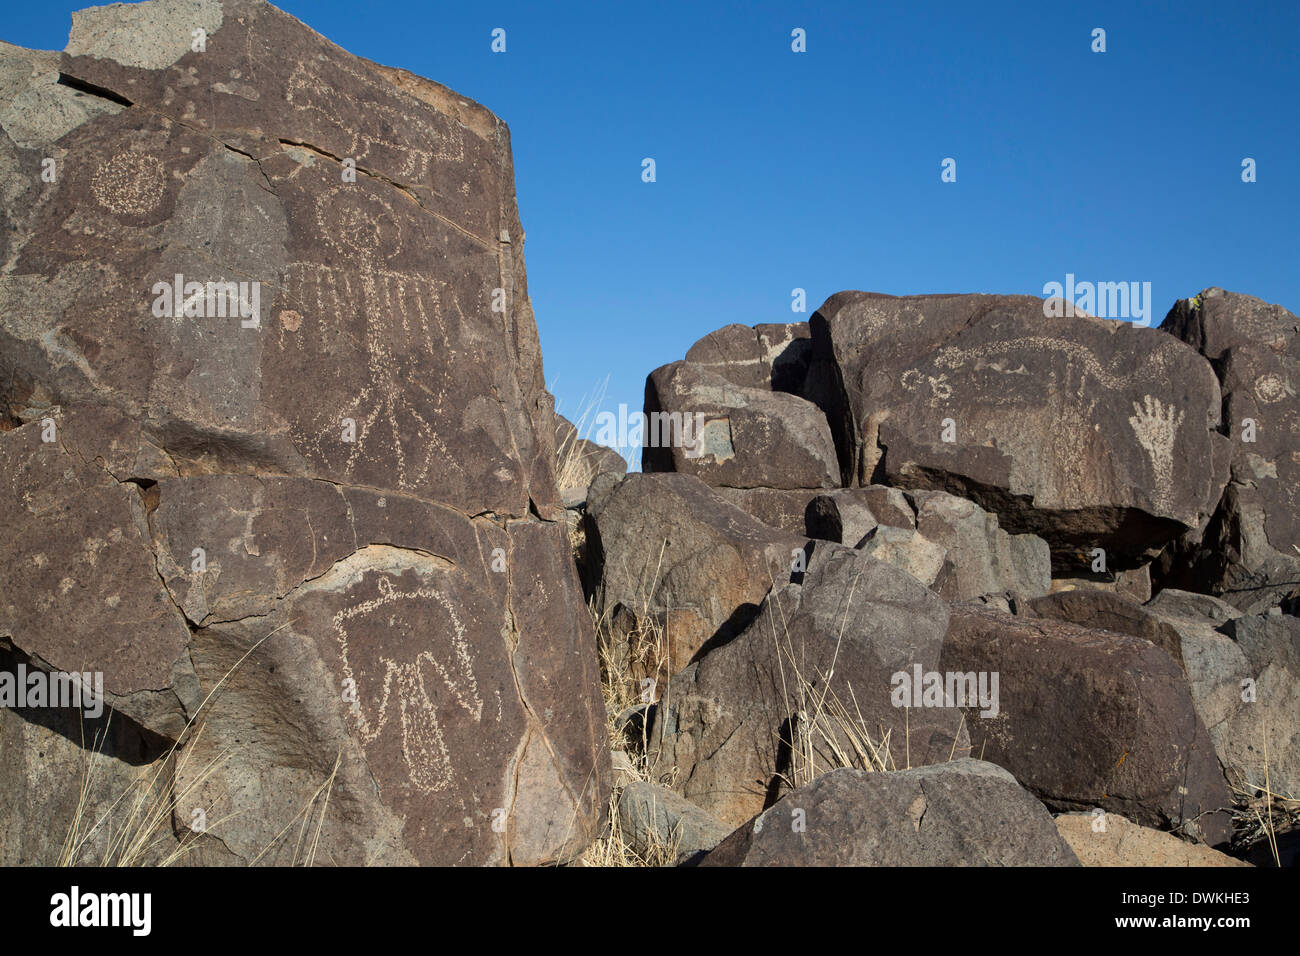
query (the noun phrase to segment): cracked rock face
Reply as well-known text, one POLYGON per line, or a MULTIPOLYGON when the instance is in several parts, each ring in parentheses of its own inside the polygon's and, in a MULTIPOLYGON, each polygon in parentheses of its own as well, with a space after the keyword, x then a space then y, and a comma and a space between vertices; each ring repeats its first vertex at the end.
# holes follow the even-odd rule
POLYGON ((293 848, 276 835, 307 806, 320 816, 319 858, 335 862, 540 863, 572 859, 592 838, 610 783, 593 634, 569 551, 554 471, 554 420, 527 290, 507 126, 482 107, 433 82, 352 56, 261 0, 158 0, 81 11, 62 55, 0 47, 0 152, 6 228, 0 232, 0 502, 8 542, 0 556, 0 638, 43 667, 102 671, 109 705, 140 732, 174 742, 197 713, 205 728, 174 785, 230 824, 201 837, 186 834, 191 808, 177 804, 175 828, 212 860, 289 862, 293 848), (218 753, 220 767, 195 776, 218 753))
POLYGON ((772 590, 756 617, 740 635, 709 650, 671 679, 655 712, 648 748, 652 774, 671 775, 675 791, 734 827, 758 812, 814 766, 820 771, 837 764, 832 755, 870 746, 889 769, 947 761, 970 750, 961 713, 954 707, 901 706, 895 695, 895 674, 937 668, 950 612, 945 602, 907 573, 852 549, 827 543, 816 549, 801 582, 772 590), (871 740, 869 745, 846 734, 843 713, 855 715, 871 740))

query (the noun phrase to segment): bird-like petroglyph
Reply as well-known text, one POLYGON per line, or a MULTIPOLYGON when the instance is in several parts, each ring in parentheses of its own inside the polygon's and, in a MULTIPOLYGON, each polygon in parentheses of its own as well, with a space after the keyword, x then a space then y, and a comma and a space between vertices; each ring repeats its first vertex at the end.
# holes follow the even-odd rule
POLYGON ((354 681, 357 697, 353 715, 362 744, 373 744, 384 732, 401 734, 401 749, 412 787, 423 792, 439 792, 451 785, 454 769, 435 701, 440 697, 469 714, 476 723, 481 721, 483 709, 464 628, 453 602, 441 591, 428 585, 400 591, 386 574, 378 580, 379 596, 338 612, 332 617, 345 677, 354 681), (444 610, 448 626, 435 636, 427 629, 430 601, 444 610), (431 650, 431 639, 442 645, 431 650))
POLYGON ((340 408, 320 408, 309 425, 296 436, 328 461, 340 461, 344 474, 352 477, 364 453, 390 452, 398 488, 417 488, 438 461, 459 472, 461 468, 430 420, 430 413, 444 410, 448 383, 434 373, 453 349, 445 324, 445 311, 461 308, 455 293, 446 282, 429 276, 387 267, 402 251, 401 225, 388 202, 375 194, 338 186, 318 199, 317 215, 321 238, 349 265, 339 267, 311 262, 292 262, 287 282, 288 300, 299 305, 298 325, 313 316, 327 352, 335 345, 343 355, 357 347, 348 316, 363 315, 368 383, 340 408), (357 433, 354 443, 340 443, 338 428, 343 418, 355 421, 357 433))

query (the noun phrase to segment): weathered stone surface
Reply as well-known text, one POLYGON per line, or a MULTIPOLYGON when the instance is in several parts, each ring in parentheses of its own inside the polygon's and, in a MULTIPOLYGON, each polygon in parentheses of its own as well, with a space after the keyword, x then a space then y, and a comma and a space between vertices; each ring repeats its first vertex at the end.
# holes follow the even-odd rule
MULTIPOLYGON (((337 863, 549 863, 575 858, 597 830, 611 782, 593 632, 567 545, 555 473, 554 420, 527 289, 507 127, 489 111, 430 81, 354 57, 262 0, 156 0, 77 13, 66 52, 52 55, 0 47, 0 166, 5 227, 0 235, 0 514, 11 543, 0 555, 0 639, 51 668, 102 670, 115 721, 181 746, 166 780, 226 825, 197 841, 219 862, 293 862, 292 821, 312 818, 321 857, 337 863), (56 181, 39 181, 42 157, 56 159, 56 181), (206 29, 206 50, 190 50, 194 28, 206 29), (176 275, 194 286, 167 302, 176 275), (181 734, 196 714, 204 733, 181 734)), ((47 846, 18 826, 5 852, 44 862, 47 846)), ((61 813, 61 797, 23 794, 12 805, 61 813)), ((175 806, 176 832, 189 832, 191 806, 175 806)))
MULTIPOLYGON (((1226 622, 1221 628, 1244 660, 1229 666, 1229 655, 1223 666, 1207 667, 1206 681, 1222 693, 1216 698, 1225 704, 1225 725, 1209 727, 1230 779, 1249 795, 1261 791, 1267 782, 1272 791, 1290 799, 1300 799, 1300 618, 1274 613, 1257 616, 1242 616, 1226 622), (1248 677, 1252 682, 1248 688, 1242 682, 1248 677)), ((1200 688, 1193 687, 1194 697, 1200 688)))
MULTIPOLYGON (((943 593, 938 583, 943 573, 950 577, 952 573, 945 548, 914 529, 883 525, 879 525, 867 533, 857 546, 865 555, 903 570, 924 585, 943 593)), ((945 593, 951 600, 952 595, 945 593)))
POLYGON ((657 851, 673 850, 675 857, 692 857, 703 851, 711 850, 731 833, 731 828, 666 787, 638 781, 627 785, 619 795, 618 812, 623 837, 635 851, 645 857, 657 851))
POLYGON ((60 174, 35 203, 7 207, 13 237, 0 298, 0 376, 14 410, 46 395, 59 405, 111 404, 141 425, 142 438, 163 447, 181 472, 277 472, 405 491, 473 513, 527 514, 530 497, 544 517, 559 514, 552 469, 550 410, 526 287, 506 127, 487 111, 428 81, 353 57, 261 0, 154 0, 150 5, 100 7, 78 14, 60 72, 134 105, 95 113, 54 141, 33 142, 30 124, 0 146, 5 162, 39 170, 41 156, 54 155, 60 174), (178 273, 188 282, 258 282, 258 317, 154 316, 155 283, 170 283, 178 273), (194 53, 184 39, 197 22, 208 22, 207 50, 194 53), (506 289, 507 313, 493 312, 490 298, 497 287, 506 289), (356 183, 342 181, 340 159, 356 161, 356 183), (344 418, 355 421, 356 442, 343 441, 344 418))
POLYGON ((1131 600, 1113 592, 1085 589, 1056 592, 1027 602, 1024 614, 1063 621, 1095 630, 1106 630, 1147 640, 1164 650, 1175 663, 1182 663, 1182 651, 1179 631, 1157 615, 1131 600))
POLYGON ((736 323, 710 333, 691 347, 684 358, 687 362, 716 373, 737 386, 796 393, 803 385, 811 355, 811 341, 808 323, 762 324, 750 328, 736 323))
POLYGON ((1004 767, 1051 808, 1062 810, 1105 808, 1147 825, 1175 828, 1214 846, 1231 835, 1226 810, 1232 803, 1209 737, 1194 708, 1183 671, 1165 652, 1147 640, 1052 620, 1019 618, 966 605, 954 607, 943 653, 943 671, 999 673, 1000 709, 996 717, 980 718, 976 707, 966 709, 974 752, 1004 767))
POLYGON ((1267 303, 1258 298, 1211 287, 1192 298, 1179 300, 1166 316, 1160 328, 1187 343, 1209 359, 1220 359, 1232 348, 1247 345, 1264 347, 1277 354, 1300 360, 1300 318, 1278 305, 1267 303))
POLYGON ((823 412, 812 403, 793 394, 737 386, 715 372, 688 362, 674 362, 652 372, 646 383, 645 412, 649 418, 641 463, 644 471, 674 471, 698 476, 711 485, 743 488, 764 487, 788 489, 834 487, 839 484, 835 450, 823 412))
POLYGON ((175 737, 201 701, 186 651, 189 633, 185 618, 167 596, 151 551, 145 503, 138 485, 120 482, 101 466, 85 461, 61 442, 42 442, 43 425, 38 421, 0 434, 0 525, 6 529, 5 553, 0 561, 0 636, 57 671, 101 672, 108 704, 156 733, 175 737))
POLYGON ((1056 829, 1049 812, 1002 768, 979 760, 965 759, 893 773, 869 773, 843 768, 829 771, 781 800, 738 829, 700 862, 706 866, 1073 866, 1079 863, 1056 829))
POLYGON ((952 563, 954 580, 950 600, 966 600, 990 593, 1012 591, 1028 599, 1046 593, 1050 588, 1051 555, 1047 543, 1035 535, 1011 535, 1000 529, 997 517, 969 501, 938 491, 914 491, 907 494, 916 510, 916 531, 946 550, 947 560, 952 563))
POLYGON ((845 705, 890 767, 940 762, 966 753, 967 743, 955 708, 895 708, 891 699, 892 675, 919 665, 928 671, 937 667, 949 610, 943 600, 905 573, 854 550, 828 544, 815 550, 802 583, 788 585, 768 595, 757 618, 737 637, 708 651, 673 678, 656 709, 648 746, 652 775, 674 770, 672 789, 727 823, 736 825, 763 809, 782 791, 781 774, 794 778, 810 769, 802 756, 811 752, 818 769, 834 766, 832 749, 849 746, 832 713, 836 699, 845 705), (791 745, 799 746, 799 759, 792 756, 791 745))
POLYGON ((407 496, 334 486, 310 479, 209 476, 160 482, 153 519, 161 568, 172 568, 193 542, 219 542, 203 575, 167 575, 177 599, 208 610, 189 647, 205 696, 221 684, 178 786, 192 785, 197 805, 226 807, 244 822, 221 839, 226 849, 246 863, 271 846, 273 860, 293 849, 276 844, 278 832, 328 779, 338 817, 326 817, 320 843, 334 860, 364 862, 539 863, 576 857, 595 828, 609 780, 608 749, 592 747, 603 733, 603 708, 596 687, 594 634, 584 609, 569 596, 577 591, 576 575, 562 546, 562 526, 517 520, 504 530, 407 496), (242 743, 207 780, 190 778, 233 739, 242 743), (506 832, 495 832, 493 814, 505 814, 506 832))
POLYGON ((589 559, 600 574, 596 588, 601 613, 614 617, 619 610, 636 621, 658 620, 664 626, 666 641, 649 673, 665 680, 686 665, 710 638, 731 636, 750 619, 770 587, 790 581, 794 552, 804 546, 805 540, 770 527, 725 501, 699 479, 689 475, 634 473, 615 483, 602 478, 591 487, 587 506, 589 559))
POLYGON ((1042 300, 1026 296, 915 296, 902 298, 846 291, 831 297, 811 319, 814 357, 810 375, 831 379, 818 399, 826 408, 846 483, 863 485, 882 478, 898 486, 943 490, 971 500, 997 515, 1007 533, 1034 533, 1048 540, 1057 569, 1083 566, 1085 548, 1105 547, 1115 568, 1142 564, 1178 535, 1203 523, 1222 490, 1204 463, 1219 454, 1220 395, 1212 368, 1194 351, 1159 331, 1096 318, 1045 318, 1042 300), (944 441, 945 420, 951 420, 955 441, 944 441))
POLYGON ((816 536, 811 533, 807 519, 808 505, 822 493, 821 489, 792 490, 765 488, 736 488, 716 487, 715 491, 722 497, 766 524, 797 536, 816 536))
POLYGON ((1089 570, 1059 576, 1052 579, 1050 587, 1052 592, 1071 590, 1100 590, 1109 591, 1142 603, 1152 599, 1151 569, 1149 564, 1140 568, 1113 572, 1102 572, 1094 573, 1089 570))
POLYGON ((1064 813, 1055 818, 1056 828, 1084 867, 1247 867, 1251 865, 1209 847, 1186 842, 1171 834, 1135 824, 1119 815, 1104 813, 1104 824, 1099 826, 1099 818, 1091 813, 1064 813))

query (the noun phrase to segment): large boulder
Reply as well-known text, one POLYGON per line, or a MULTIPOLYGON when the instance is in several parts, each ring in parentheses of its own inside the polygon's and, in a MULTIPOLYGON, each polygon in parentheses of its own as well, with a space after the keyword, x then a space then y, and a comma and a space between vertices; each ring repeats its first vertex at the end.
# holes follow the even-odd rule
POLYGON ((588 563, 594 574, 593 588, 598 613, 608 619, 620 640, 651 628, 663 634, 662 644, 641 666, 637 676, 664 682, 689 662, 708 641, 734 636, 752 619, 768 590, 789 583, 793 568, 804 553, 805 540, 767 525, 726 501, 695 476, 669 473, 633 473, 620 480, 605 475, 592 485, 587 504, 588 563))
POLYGON ((835 447, 823 412, 811 402, 792 394, 736 385, 718 373, 687 361, 678 361, 655 370, 647 379, 645 401, 647 420, 641 467, 646 471, 672 471, 695 475, 715 486, 746 488, 763 487, 789 489, 836 487, 839 481, 835 447))
POLYGON ((1079 862, 1057 831, 1047 810, 1002 768, 979 760, 964 759, 892 773, 870 773, 844 768, 829 771, 785 797, 731 834, 700 862, 705 866, 1075 866, 1079 862))
POLYGON ((1163 586, 1214 593, 1248 613, 1258 613, 1300 595, 1300 445, 1300 319, 1288 311, 1255 298, 1212 288, 1189 300, 1179 300, 1160 327, 1201 350, 1212 361, 1221 381, 1224 403, 1223 428, 1231 447, 1231 480, 1209 525, 1181 539, 1162 559, 1160 569, 1163 586))
POLYGON ((1172 539, 1202 524, 1217 501, 1226 476, 1227 440, 1219 433, 1220 393, 1212 368, 1197 352, 1157 330, 1088 317, 1046 317, 1042 300, 1027 296, 958 295, 898 297, 847 291, 830 298, 812 318, 813 360, 805 393, 825 406, 846 484, 864 485, 881 479, 897 486, 941 490, 969 499, 997 515, 1004 532, 1037 534, 1049 542, 1057 569, 1086 566, 1093 548, 1104 548, 1113 568, 1133 567, 1151 559, 1172 539))
POLYGON ((802 388, 811 356, 811 338, 808 323, 802 322, 783 324, 761 324, 751 327, 735 324, 729 325, 710 333, 695 343, 686 353, 685 361, 716 373, 731 383, 742 387, 796 393, 802 388))
POLYGON ((1210 596, 1165 589, 1143 609, 1177 633, 1194 705, 1210 736, 1230 784, 1244 797, 1252 796, 1268 785, 1275 793, 1292 798, 1300 797, 1300 645, 1300 619, 1281 615, 1245 616, 1230 604, 1210 596))
POLYGON ((960 713, 953 707, 900 707, 893 694, 896 674, 937 668, 949 614, 944 601, 903 571, 841 546, 825 544, 816 548, 802 582, 779 588, 767 597, 757 618, 739 635, 710 649, 671 680, 655 711, 648 744, 651 774, 664 777, 681 795, 733 826, 761 811, 788 786, 856 755, 892 769, 944 761, 967 752, 960 713))
MULTIPOLYGON (((596 833, 610 784, 592 627, 568 550, 554 473, 553 420, 527 288, 507 126, 485 109, 430 81, 353 56, 262 0, 154 0, 76 13, 64 54, 0 50, 0 149, 5 227, 0 233, 0 512, 10 543, 0 556, 0 636, 45 668, 101 671, 114 718, 179 749, 155 768, 176 795, 175 828, 229 862, 292 862, 296 821, 312 818, 319 852, 335 863, 539 863, 572 860, 596 833), (195 807, 222 822, 205 837, 188 833, 195 807), (54 159, 52 182, 41 179, 42 158, 54 159)), ((66 800, 29 794, 18 804, 60 828, 66 800)))
POLYGON ((954 606, 942 657, 944 672, 999 674, 999 702, 995 716, 981 717, 977 708, 967 708, 973 752, 1009 770, 1020 782, 1056 811, 1105 808, 1146 825, 1177 829, 1214 846, 1229 839, 1230 795, 1205 727, 1197 715, 1182 669, 1166 652, 1148 640, 1044 618, 1021 618, 970 606, 954 606))

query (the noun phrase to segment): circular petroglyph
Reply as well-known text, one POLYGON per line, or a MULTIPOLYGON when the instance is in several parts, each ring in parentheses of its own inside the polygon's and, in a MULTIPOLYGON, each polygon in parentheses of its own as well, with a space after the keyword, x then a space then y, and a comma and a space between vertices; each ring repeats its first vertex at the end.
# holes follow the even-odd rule
POLYGON ((144 215, 156 209, 162 197, 166 183, 165 171, 161 162, 155 157, 133 152, 122 152, 99 164, 92 178, 91 188, 98 202, 105 208, 119 215, 144 215))
POLYGON ((1286 398, 1291 389, 1286 381, 1280 376, 1270 373, 1262 376, 1255 382, 1255 394, 1260 401, 1266 404, 1273 404, 1286 398))
POLYGON ((295 332, 300 328, 302 319, 301 315, 297 310, 286 309, 279 312, 279 319, 284 329, 291 332, 295 332))

